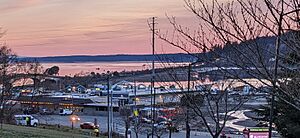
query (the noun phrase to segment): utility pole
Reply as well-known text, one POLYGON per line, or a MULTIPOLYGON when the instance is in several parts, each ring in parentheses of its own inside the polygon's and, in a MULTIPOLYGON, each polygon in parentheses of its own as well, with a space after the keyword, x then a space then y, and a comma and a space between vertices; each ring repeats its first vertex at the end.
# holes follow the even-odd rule
POLYGON ((187 104, 185 105, 186 107, 186 121, 185 119, 186 123, 185 121, 186 125, 185 123, 186 127, 186 138, 190 138, 190 131, 191 131, 189 123, 189 120, 190 116, 189 118, 190 112, 189 113, 190 109, 189 105, 194 103, 190 103, 190 102, 191 94, 190 96, 191 89, 190 85, 191 83, 191 74, 192 66, 198 63, 198 61, 193 61, 195 62, 189 63, 188 68, 188 78, 187 82, 188 80, 187 85, 187 93, 185 94, 187 101, 186 100, 187 104))
POLYGON ((155 66, 154 62, 155 56, 155 17, 152 17, 152 67, 151 88, 151 94, 153 95, 152 108, 152 138, 154 137, 154 126, 156 114, 155 109, 156 100, 155 99, 156 94, 155 93, 155 88, 154 84, 155 78, 155 66))
MULTIPOLYGON (((187 104, 186 109, 186 138, 190 138, 190 132, 189 117, 189 106, 191 105, 187 104)), ((190 87, 191 75, 191 70, 192 64, 191 62, 188 66, 188 81, 187 92, 186 96, 187 96, 187 100, 189 100, 188 96, 189 98, 190 94, 189 96, 190 91, 190 87)))
POLYGON ((109 84, 110 79, 109 70, 107 73, 107 115, 108 113, 107 118, 108 116, 107 120, 107 124, 108 138, 113 138, 111 137, 110 122, 110 95, 109 97, 110 93, 110 82, 109 84))
POLYGON ((137 98, 136 93, 137 91, 136 86, 137 88, 136 84, 135 73, 133 77, 134 77, 134 93, 135 101, 134 99, 135 110, 137 110, 137 104, 136 100, 137 98))
POLYGON ((111 125, 110 128, 111 126, 110 131, 111 129, 110 134, 110 138, 112 138, 112 134, 114 130, 114 126, 113 115, 113 92, 111 89, 110 94, 110 121, 111 125))

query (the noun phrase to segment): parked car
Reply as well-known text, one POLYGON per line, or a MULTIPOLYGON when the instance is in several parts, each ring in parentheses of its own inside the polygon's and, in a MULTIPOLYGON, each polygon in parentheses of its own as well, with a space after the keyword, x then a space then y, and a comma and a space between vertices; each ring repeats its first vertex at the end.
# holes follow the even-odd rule
POLYGON ((148 123, 149 125, 152 121, 149 119, 145 118, 141 118, 141 122, 144 123, 148 123))
POLYGON ((38 119, 37 119, 30 115, 14 115, 14 119, 15 119, 17 125, 27 125, 36 127, 38 124, 38 119), (29 122, 27 122, 26 118, 30 119, 29 120, 29 122))
POLYGON ((80 128, 83 129, 92 129, 99 128, 99 125, 95 125, 94 123, 90 122, 84 122, 80 124, 80 128))
POLYGON ((237 130, 229 130, 229 134, 239 135, 243 135, 243 133, 237 130))
POLYGON ((101 92, 91 92, 90 91, 89 96, 100 96, 101 94, 101 92))
POLYGON ((36 108, 30 107, 26 107, 28 108, 23 109, 23 113, 29 115, 30 114, 34 114, 38 113, 38 110, 36 108))
POLYGON ((156 120, 157 123, 164 122, 170 122, 171 120, 163 116, 158 116, 156 120))
POLYGON ((59 115, 69 115, 73 114, 73 111, 70 109, 60 109, 59 115))
POLYGON ((269 126, 268 122, 258 122, 260 123, 256 124, 256 127, 268 127, 269 126))
POLYGON ((55 112, 48 110, 50 109, 45 109, 45 108, 41 110, 40 114, 43 115, 51 115, 55 112))

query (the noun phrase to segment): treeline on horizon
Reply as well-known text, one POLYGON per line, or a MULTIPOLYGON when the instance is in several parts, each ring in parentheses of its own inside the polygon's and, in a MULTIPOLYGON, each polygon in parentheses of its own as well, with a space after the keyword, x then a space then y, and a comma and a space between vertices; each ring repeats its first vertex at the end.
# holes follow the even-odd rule
MULTIPOLYGON (((200 58, 205 56, 205 58, 215 59, 216 58, 213 53, 215 52, 227 54, 231 52, 232 45, 233 46, 237 47, 235 48, 244 49, 243 44, 247 43, 249 42, 243 42, 239 43, 235 42, 230 42, 224 46, 220 46, 213 49, 214 52, 209 51, 205 53, 189 53, 191 54, 184 53, 162 54, 156 54, 154 58, 154 60, 152 54, 146 54, 132 55, 128 54, 106 55, 80 55, 60 56, 38 57, 20 57, 20 58, 28 60, 36 60, 41 63, 69 63, 92 62, 150 62, 153 60, 157 62, 172 62, 176 63, 181 62, 195 62, 196 58, 196 57, 200 58)), ((267 54, 271 52, 267 52, 275 48, 274 46, 275 38, 274 36, 266 36, 264 37, 260 37, 253 40, 248 40, 251 41, 255 41, 266 47, 262 47, 266 52, 265 52, 263 53, 267 54)), ((270 56, 266 56, 271 58, 271 54, 270 56)))

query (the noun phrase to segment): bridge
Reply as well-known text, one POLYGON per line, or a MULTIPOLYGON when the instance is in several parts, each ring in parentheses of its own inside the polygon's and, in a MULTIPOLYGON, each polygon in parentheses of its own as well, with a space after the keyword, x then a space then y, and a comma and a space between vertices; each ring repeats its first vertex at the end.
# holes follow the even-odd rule
POLYGON ((47 75, 43 74, 11 74, 6 76, 2 79, 0 79, 0 83, 4 84, 6 88, 10 88, 14 86, 20 86, 20 83, 18 81, 26 80, 27 79, 31 79, 34 85, 34 86, 38 86, 43 82, 45 82, 45 80, 49 80, 53 81, 53 85, 51 85, 56 87, 56 86, 60 87, 61 81, 64 77, 60 76, 47 75))
POLYGON ((61 76, 48 75, 44 74, 14 74, 12 75, 8 75, 7 79, 10 80, 11 83, 17 80, 24 79, 41 80, 46 79, 57 80, 55 81, 63 79, 65 77, 61 76))

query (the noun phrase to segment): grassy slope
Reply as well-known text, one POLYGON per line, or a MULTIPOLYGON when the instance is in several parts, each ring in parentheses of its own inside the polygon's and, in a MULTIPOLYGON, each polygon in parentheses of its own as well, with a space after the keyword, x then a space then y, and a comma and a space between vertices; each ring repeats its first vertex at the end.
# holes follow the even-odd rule
POLYGON ((75 138, 89 138, 92 136, 89 136, 89 131, 82 131, 78 129, 70 130, 72 129, 66 130, 68 129, 63 129, 59 130, 48 127, 44 128, 46 129, 40 128, 29 127, 23 126, 19 126, 4 124, 3 126, 3 130, 0 130, 0 136, 4 138, 70 138, 68 137, 75 138))

